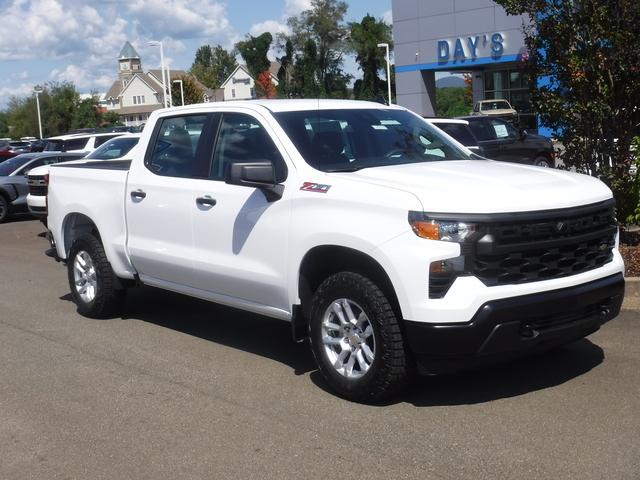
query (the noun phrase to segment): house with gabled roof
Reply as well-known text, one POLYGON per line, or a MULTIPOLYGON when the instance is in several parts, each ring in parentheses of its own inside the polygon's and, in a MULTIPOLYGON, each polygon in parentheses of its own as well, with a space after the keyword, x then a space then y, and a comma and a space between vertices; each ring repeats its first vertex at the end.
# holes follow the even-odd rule
MULTIPOLYGON (((151 112, 164 107, 164 94, 162 84, 162 75, 160 69, 143 72, 141 59, 134 47, 127 41, 124 45, 118 58, 119 67, 118 72, 118 79, 114 82, 105 95, 100 105, 119 115, 122 123, 127 126, 140 126, 146 122, 151 112)), ((203 103, 214 98, 214 92, 193 78, 203 91, 203 103)), ((182 70, 174 70, 170 72, 171 81, 179 79, 190 74, 182 70)), ((174 88, 180 88, 175 83, 174 88)))
MULTIPOLYGON (((222 98, 224 101, 235 100, 242 100, 255 98, 255 80, 251 75, 245 65, 238 65, 225 81, 221 84, 220 88, 223 92, 222 98)), ((273 83, 276 87, 278 84, 277 72, 280 66, 278 62, 272 62, 269 71, 273 83)))

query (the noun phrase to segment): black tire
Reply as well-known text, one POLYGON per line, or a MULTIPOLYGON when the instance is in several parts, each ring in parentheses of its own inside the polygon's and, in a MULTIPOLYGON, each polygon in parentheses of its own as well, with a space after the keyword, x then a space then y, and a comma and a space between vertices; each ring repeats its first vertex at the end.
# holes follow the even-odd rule
POLYGON ((84 316, 92 318, 105 318, 114 316, 121 313, 123 300, 125 291, 116 277, 108 260, 101 242, 94 235, 86 233, 82 235, 75 240, 70 250, 67 263, 69 285, 72 297, 79 313, 84 316), (82 252, 87 253, 92 262, 96 282, 95 293, 92 300, 88 300, 82 297, 76 286, 76 281, 74 275, 74 266, 76 262, 76 257, 82 252))
POLYGON ((3 195, 0 194, 0 223, 2 223, 7 219, 9 212, 9 207, 8 203, 6 199, 3 195))
POLYGON ((535 158, 534 165, 537 166, 551 168, 552 166, 551 161, 547 158, 543 156, 542 156, 535 158))
MULTIPOLYGON (((341 272, 328 277, 316 291, 311 302, 311 315, 309 325, 309 335, 312 351, 320 371, 331 388, 341 396, 353 401, 365 403, 372 403, 397 395, 407 384, 412 375, 413 369, 407 354, 404 338, 396 315, 384 293, 369 279, 359 274, 351 272, 341 272), (330 315, 329 310, 338 299, 347 299, 355 303, 365 313, 372 328, 375 347, 372 352, 373 359, 368 369, 358 378, 349 378, 334 367, 323 341, 323 325, 325 314, 330 315)), ((358 359, 358 368, 362 370, 358 359)), ((347 353, 347 359, 352 354, 347 353)), ((342 333, 335 333, 339 337, 342 333)))

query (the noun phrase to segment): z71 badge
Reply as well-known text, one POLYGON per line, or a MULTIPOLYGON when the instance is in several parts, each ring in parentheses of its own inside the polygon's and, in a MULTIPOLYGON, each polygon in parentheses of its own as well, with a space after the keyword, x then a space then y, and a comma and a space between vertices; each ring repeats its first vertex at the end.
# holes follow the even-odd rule
POLYGON ((328 191, 331 187, 331 185, 321 184, 316 183, 312 182, 303 182, 303 184, 300 189, 300 190, 305 191, 321 193, 327 193, 328 191))

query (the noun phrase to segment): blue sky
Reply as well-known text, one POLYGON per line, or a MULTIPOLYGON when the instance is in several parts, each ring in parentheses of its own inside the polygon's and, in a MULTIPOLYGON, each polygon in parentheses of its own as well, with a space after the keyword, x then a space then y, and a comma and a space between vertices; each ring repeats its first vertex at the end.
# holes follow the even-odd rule
MULTIPOLYGON (((308 8, 311 0, 88 0, 0 0, 0 74, 0 108, 4 108, 12 95, 29 95, 34 85, 51 81, 73 81, 81 93, 94 91, 105 92, 117 76, 117 55, 126 40, 130 40, 142 58, 144 69, 157 68, 160 62, 158 48, 146 46, 149 39, 164 40, 165 55, 172 68, 187 69, 191 65, 196 49, 203 44, 220 44, 229 48, 248 33, 256 35, 268 31, 275 33, 286 30, 286 18, 308 8)), ((367 12, 391 23, 391 0, 347 0, 349 7, 345 21, 359 21, 367 12)), ((345 68, 350 74, 358 75, 353 58, 346 58, 345 68)))

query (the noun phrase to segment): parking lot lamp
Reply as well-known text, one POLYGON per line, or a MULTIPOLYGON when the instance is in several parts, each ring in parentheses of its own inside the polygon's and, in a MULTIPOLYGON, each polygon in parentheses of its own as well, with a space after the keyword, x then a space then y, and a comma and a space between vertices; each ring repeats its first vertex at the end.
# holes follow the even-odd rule
POLYGON ((380 48, 385 48, 386 54, 387 77, 388 95, 388 105, 392 105, 391 94, 391 87, 390 68, 389 45, 388 43, 380 43, 376 46, 380 48))
POLYGON ((166 109, 168 105, 167 90, 167 83, 165 79, 165 69, 164 60, 163 45, 162 41, 149 41, 147 45, 154 46, 159 46, 160 50, 161 67, 162 77, 163 96, 164 102, 164 106, 166 109))
POLYGON ((36 96, 37 110, 38 119, 39 131, 39 139, 42 139, 43 135, 42 132, 41 115, 39 101, 39 94, 42 93, 43 89, 41 87, 37 86, 33 90, 36 96))

